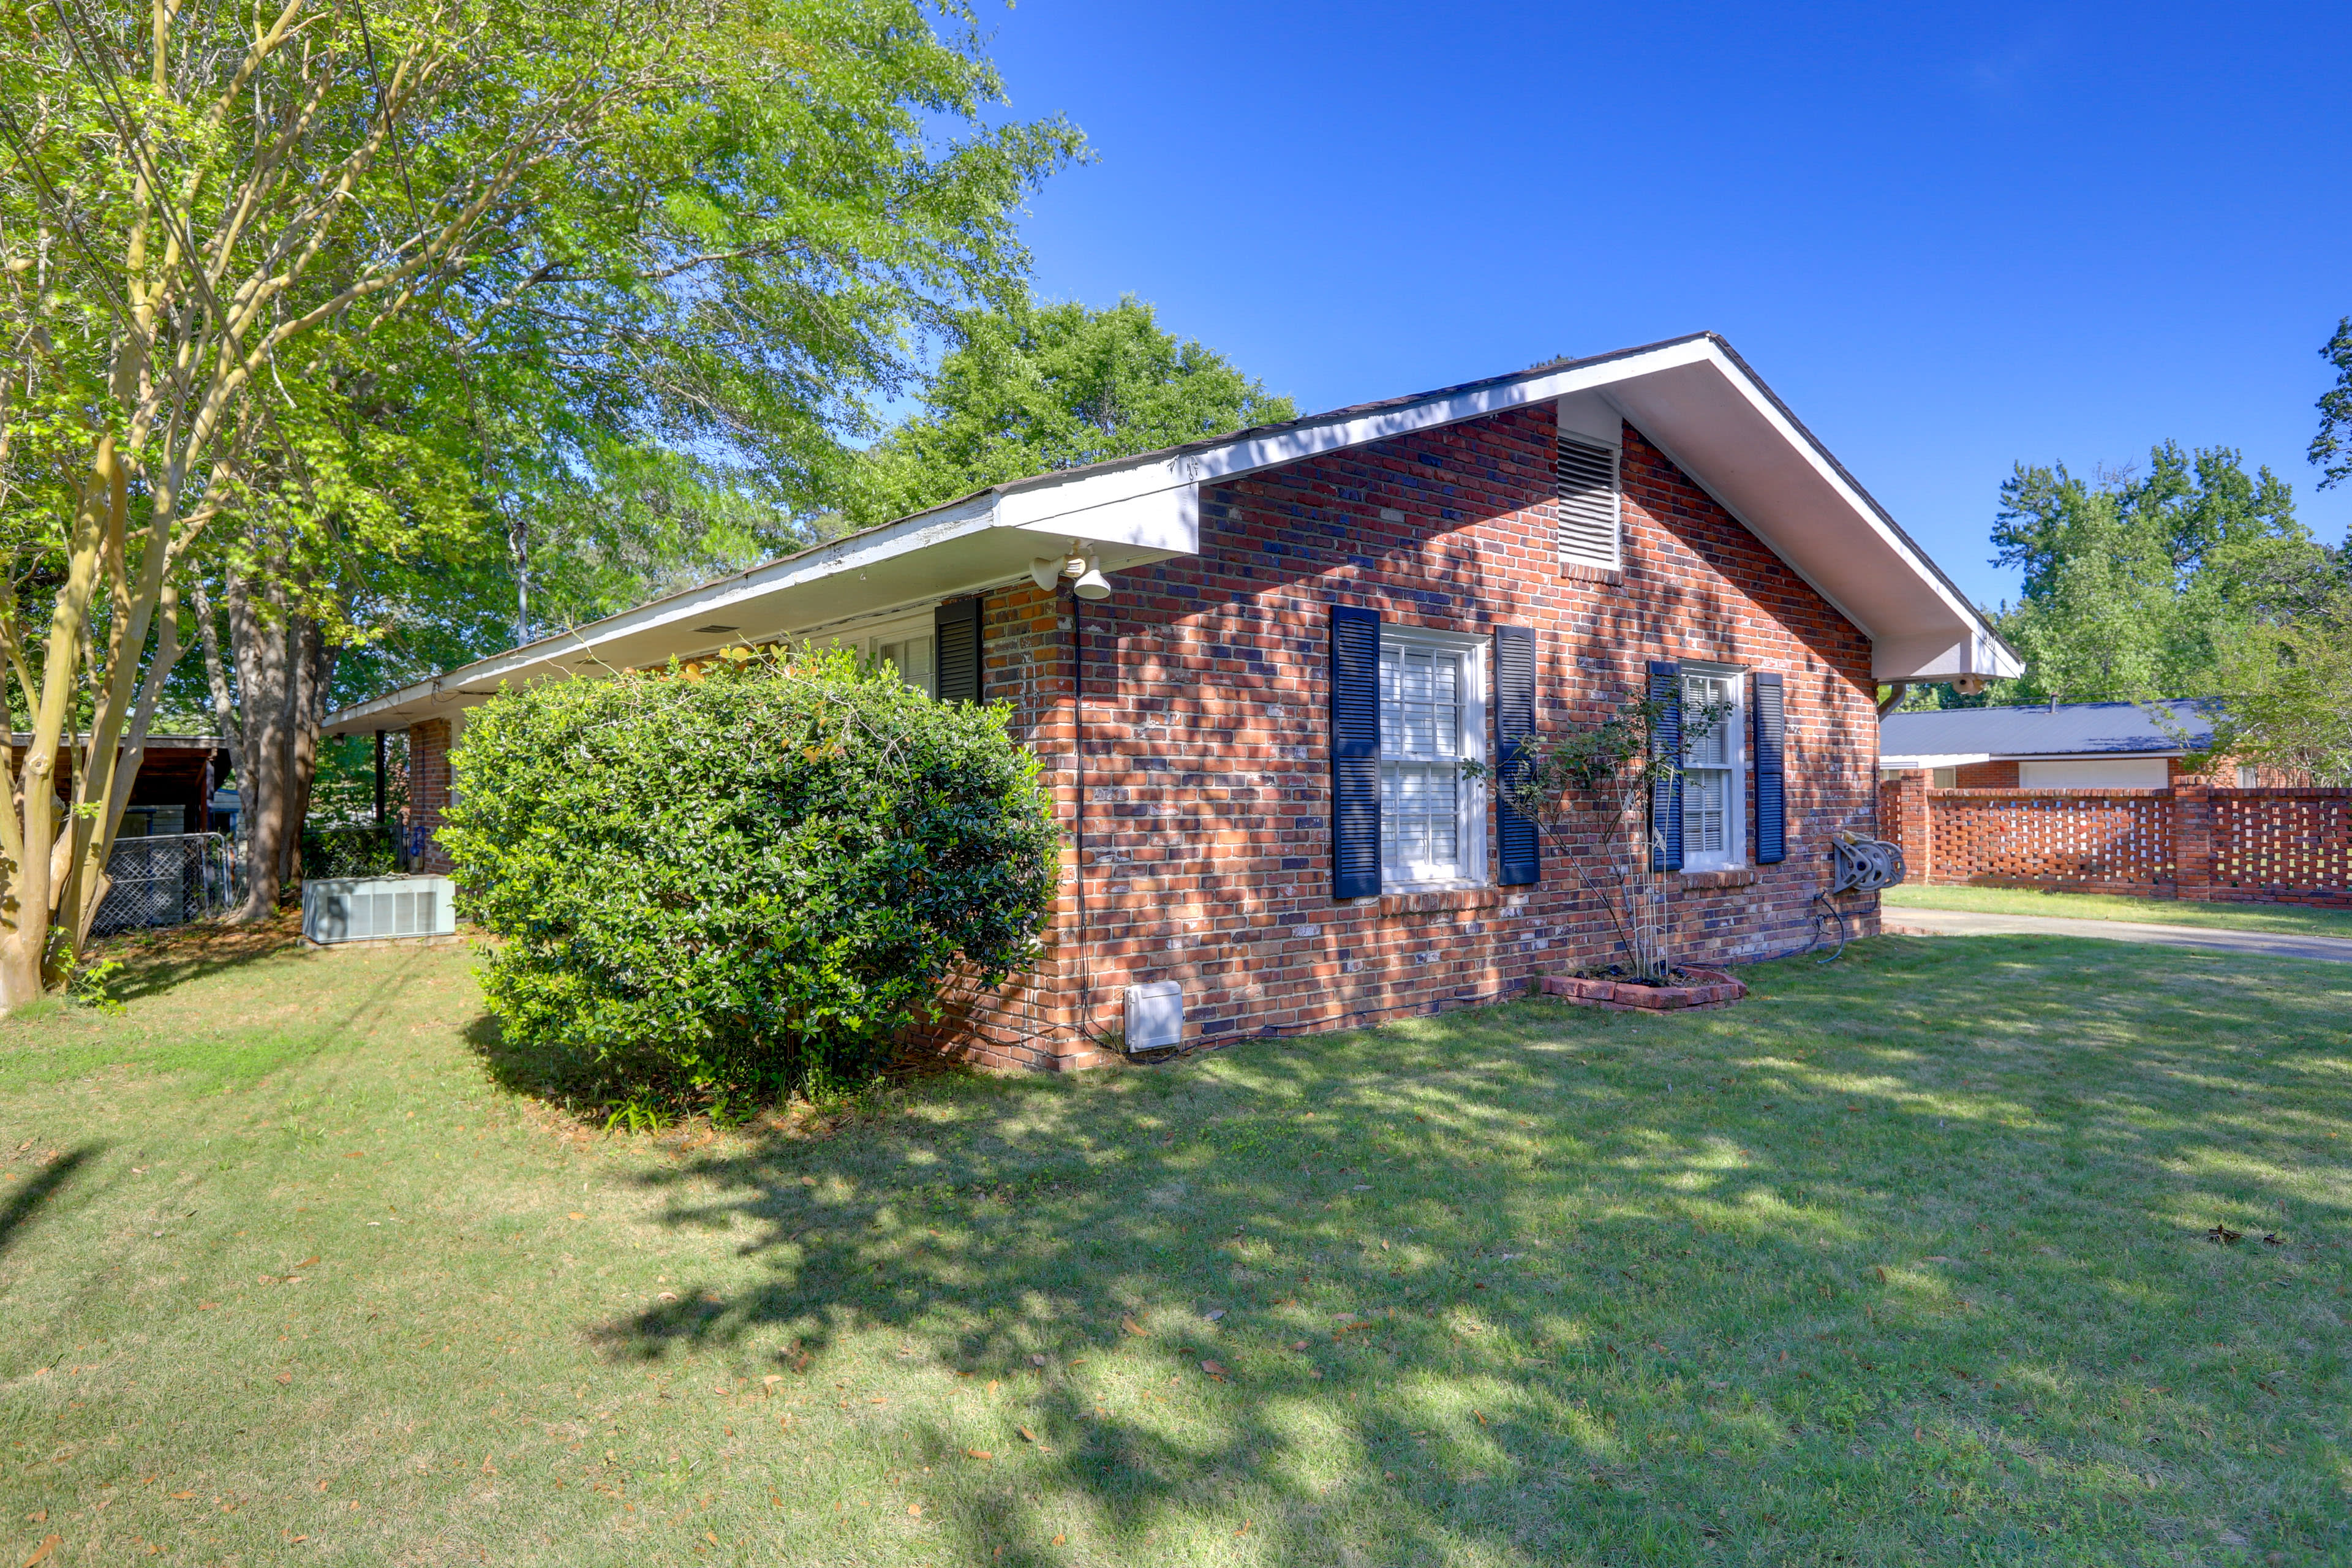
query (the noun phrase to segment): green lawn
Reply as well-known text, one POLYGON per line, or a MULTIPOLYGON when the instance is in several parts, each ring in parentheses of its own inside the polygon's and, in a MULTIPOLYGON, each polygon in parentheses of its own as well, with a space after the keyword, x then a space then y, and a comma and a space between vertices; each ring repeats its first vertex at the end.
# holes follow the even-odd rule
POLYGON ((1530 1002, 1353 1035, 1244 1044, 1193 1063, 1061 1079, 924 1078, 856 1115, 759 1134, 603 1137, 494 1087, 464 952, 168 951, 135 970, 121 1017, 48 1006, 0 1029, 0 1561, 14 1568, 55 1532, 54 1563, 2253 1563, 2352 1559, 2352 1437, 2347 1437, 2352 969, 2039 938, 1889 939, 1749 972, 1759 995, 1733 1010, 1666 1020, 1530 1002))
POLYGON ((2206 902, 1975 886, 1924 886, 1906 883, 1881 894, 1888 906, 2185 925, 2221 929, 2352 939, 2352 911, 2279 904, 2206 902))

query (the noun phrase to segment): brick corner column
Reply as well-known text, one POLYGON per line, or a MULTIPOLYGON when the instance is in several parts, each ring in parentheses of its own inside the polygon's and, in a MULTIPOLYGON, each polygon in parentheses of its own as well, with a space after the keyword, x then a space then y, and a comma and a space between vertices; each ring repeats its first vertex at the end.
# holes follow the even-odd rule
POLYGON ((449 801, 451 727, 447 720, 432 719, 413 725, 409 728, 407 824, 414 844, 421 844, 415 868, 443 875, 452 868, 449 858, 438 844, 437 834, 449 801))
POLYGON ((1931 774, 1923 770, 1906 770, 1880 784, 1880 832, 1896 844, 1902 852, 1908 879, 1922 885, 1930 880, 1932 841, 1928 789, 1931 774))
POLYGON ((2213 901, 2212 842, 2213 805, 2210 787, 2202 782, 2179 784, 2173 789, 2176 898, 2195 901, 2213 901))

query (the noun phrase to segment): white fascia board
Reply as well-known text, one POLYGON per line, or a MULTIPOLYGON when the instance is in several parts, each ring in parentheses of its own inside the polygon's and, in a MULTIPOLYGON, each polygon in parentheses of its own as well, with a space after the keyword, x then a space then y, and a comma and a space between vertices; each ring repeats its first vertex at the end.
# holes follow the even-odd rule
POLYGON ((1901 771, 1922 771, 1946 767, 1974 764, 1994 760, 1990 753, 1925 753, 1890 754, 1881 753, 1878 765, 1882 768, 1901 771))
POLYGON ((733 605, 993 527, 993 497, 985 495, 808 550, 751 571, 674 594, 612 616, 457 668, 330 715, 329 725, 347 728, 379 713, 391 713, 415 702, 457 693, 459 688, 489 684, 559 658, 593 652, 600 647, 625 637, 725 613, 733 605))

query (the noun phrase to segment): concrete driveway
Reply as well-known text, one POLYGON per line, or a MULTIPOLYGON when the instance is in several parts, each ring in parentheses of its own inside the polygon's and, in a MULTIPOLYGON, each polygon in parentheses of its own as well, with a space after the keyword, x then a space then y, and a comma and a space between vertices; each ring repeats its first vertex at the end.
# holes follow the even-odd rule
POLYGON ((1890 934, 1951 935, 2039 934, 2139 942, 2262 955, 2352 963, 2352 940, 2138 922, 1891 907, 1882 910, 1882 930, 1890 934))

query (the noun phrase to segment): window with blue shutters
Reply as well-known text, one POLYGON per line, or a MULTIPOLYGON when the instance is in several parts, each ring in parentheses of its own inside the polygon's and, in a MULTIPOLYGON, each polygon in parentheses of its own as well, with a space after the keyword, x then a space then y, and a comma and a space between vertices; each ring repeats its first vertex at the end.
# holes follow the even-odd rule
POLYGON ((1331 723, 1333 898, 1350 899, 1404 889, 1483 885, 1487 879, 1485 791, 1462 773, 1465 762, 1486 760, 1486 639, 1385 622, 1375 611, 1335 605, 1331 611, 1331 723))

